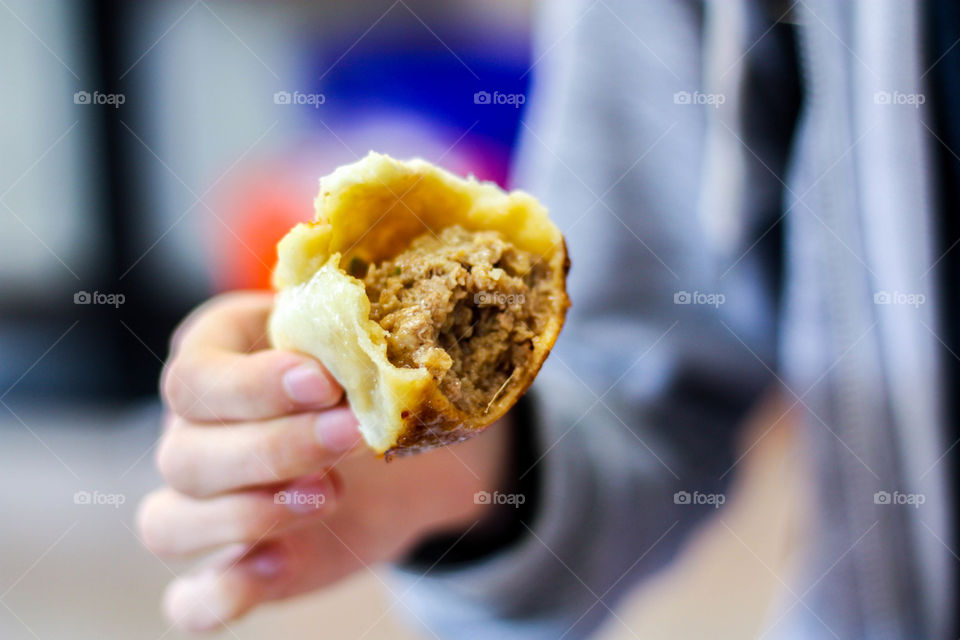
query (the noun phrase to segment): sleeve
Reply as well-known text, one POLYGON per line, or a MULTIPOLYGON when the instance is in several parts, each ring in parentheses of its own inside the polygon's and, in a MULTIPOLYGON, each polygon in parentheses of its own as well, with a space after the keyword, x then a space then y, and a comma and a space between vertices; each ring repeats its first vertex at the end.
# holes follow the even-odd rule
POLYGON ((567 239, 572 263, 569 284, 572 303, 566 327, 527 399, 529 411, 517 422, 518 438, 530 438, 529 456, 516 462, 518 479, 536 475, 527 509, 517 512, 518 530, 508 543, 466 561, 446 562, 443 553, 422 554, 395 568, 390 575, 411 617, 441 638, 573 638, 586 636, 607 616, 627 589, 670 562, 695 526, 714 512, 735 471, 737 427, 775 375, 779 191, 772 183, 785 161, 787 145, 771 144, 771 132, 763 128, 766 144, 744 172, 755 189, 735 217, 741 240, 723 248, 703 222, 705 191, 705 148, 712 107, 684 102, 682 95, 702 91, 703 7, 694 2, 644 3, 610 1, 584 11, 579 3, 546 3, 545 28, 540 32, 535 99, 524 119, 518 184, 544 199, 567 239), (757 170, 756 161, 774 169, 773 176, 757 170))

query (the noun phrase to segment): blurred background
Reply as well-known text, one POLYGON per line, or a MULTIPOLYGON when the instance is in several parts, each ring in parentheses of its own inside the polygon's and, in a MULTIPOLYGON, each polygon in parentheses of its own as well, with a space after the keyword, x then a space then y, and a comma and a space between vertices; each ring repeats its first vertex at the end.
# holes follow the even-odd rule
MULTIPOLYGON (((530 51, 531 3, 520 0, 311 2, 0 0, 0 479, 0 638, 178 638, 158 613, 161 588, 183 567, 163 562, 140 548, 132 523, 137 498, 160 483, 152 463, 159 418, 156 385, 171 329, 194 305, 220 290, 267 287, 277 241, 293 223, 311 218, 318 177, 372 149, 400 157, 421 156, 461 174, 471 173, 506 186, 524 105, 486 104, 484 91, 527 95, 534 65, 530 51)), ((708 555, 648 586, 608 630, 609 637, 701 637, 689 609, 726 611, 732 630, 713 629, 713 637, 748 637, 762 628, 775 582, 767 569, 789 564, 793 523, 781 504, 760 507, 766 520, 737 529, 736 500, 724 525, 692 544, 708 555), (736 603, 713 587, 735 575, 744 595, 736 603)), ((370 572, 324 594, 269 608, 223 633, 225 638, 324 637, 369 638, 431 637, 404 623, 402 601, 370 572)), ((774 450, 749 469, 781 487, 795 480, 785 443, 769 437, 751 456, 774 450)))
POLYGON ((0 12, 0 54, 3 60, 0 226, 4 357, 0 362, 0 387, 14 386, 7 401, 45 394, 126 401, 153 394, 167 338, 176 320, 199 301, 220 290, 267 286, 276 241, 294 222, 309 219, 319 176, 376 148, 403 157, 419 155, 455 170, 505 184, 521 109, 474 103, 473 94, 495 85, 503 92, 525 93, 529 75, 529 7, 521 2, 362 2, 70 2, 5 0, 0 12), (98 304, 93 293, 122 296, 122 304, 98 304), (37 364, 36 357, 61 336, 61 343, 37 364), (76 292, 89 292, 91 304, 74 304, 76 292))

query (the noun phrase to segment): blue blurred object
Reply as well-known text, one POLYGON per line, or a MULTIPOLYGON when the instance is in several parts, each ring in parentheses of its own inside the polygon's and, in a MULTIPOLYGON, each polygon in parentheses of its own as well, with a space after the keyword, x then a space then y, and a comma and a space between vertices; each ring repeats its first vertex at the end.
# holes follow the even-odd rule
POLYGON ((340 59, 351 43, 348 38, 325 39, 309 48, 304 66, 304 85, 329 97, 323 110, 314 110, 314 119, 340 123, 366 119, 387 118, 396 113, 421 115, 451 145, 463 136, 458 145, 481 150, 477 174, 493 172, 485 177, 506 185, 512 151, 519 128, 524 105, 476 103, 475 94, 482 92, 521 96, 519 101, 524 104, 529 86, 529 54, 526 34, 518 32, 512 40, 509 33, 497 41, 497 49, 475 42, 475 38, 461 32, 435 34, 417 24, 409 30, 392 28, 363 39, 340 59))

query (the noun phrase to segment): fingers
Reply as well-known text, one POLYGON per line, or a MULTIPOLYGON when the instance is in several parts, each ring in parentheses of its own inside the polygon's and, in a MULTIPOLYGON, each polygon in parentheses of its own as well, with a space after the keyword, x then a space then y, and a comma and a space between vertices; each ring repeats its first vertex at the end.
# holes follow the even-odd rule
POLYGON ((187 419, 202 422, 256 420, 289 414, 298 411, 329 407, 338 403, 343 395, 341 387, 323 366, 303 355, 277 350, 266 350, 250 354, 241 354, 207 349, 193 352, 183 349, 166 368, 163 380, 163 395, 172 411, 187 419))
POLYGON ((263 345, 262 341, 265 336, 266 322, 272 306, 273 294, 268 292, 231 292, 215 297, 196 308, 183 320, 174 332, 171 341, 171 354, 177 351, 187 343, 191 348, 207 345, 230 351, 243 351, 263 345))
POLYGON ((170 489, 160 489, 147 496, 140 505, 137 518, 139 531, 145 546, 157 555, 172 556, 188 555, 233 543, 257 543, 274 538, 290 529, 331 513, 337 503, 337 484, 332 470, 303 478, 292 484, 277 490, 266 489, 229 494, 205 500, 190 498, 170 489))
POLYGON ((347 550, 329 528, 321 526, 292 530, 275 541, 249 549, 240 547, 227 550, 196 571, 175 580, 167 589, 164 600, 164 608, 168 617, 181 629, 194 632, 214 630, 240 617, 259 604, 308 592, 336 581, 362 566, 361 561, 347 550))
POLYGON ((272 296, 245 293, 223 296, 201 307, 186 320, 173 338, 173 355, 163 374, 162 389, 165 400, 175 413, 192 421, 235 421, 264 419, 304 410, 329 407, 338 403, 344 394, 341 387, 327 370, 313 359, 298 353, 267 349, 250 352, 263 344, 272 296))
POLYGON ((304 413, 270 420, 215 427, 195 424, 174 416, 158 447, 157 464, 166 482, 179 492, 195 497, 205 497, 241 488, 279 483, 317 472, 335 464, 349 452, 358 448, 360 437, 356 418, 346 404, 316 413, 304 413))
POLYGON ((173 335, 170 360, 163 372, 162 393, 173 414, 157 450, 157 465, 172 489, 162 489, 145 498, 137 518, 145 545, 159 555, 181 555, 233 544, 192 575, 177 580, 168 590, 165 603, 169 615, 182 627, 193 630, 214 629, 262 602, 286 597, 326 585, 356 569, 360 560, 348 552, 324 522, 338 504, 339 480, 331 468, 350 453, 361 450, 357 420, 343 399, 343 389, 322 365, 306 355, 267 348, 266 331, 273 295, 241 292, 218 297, 194 311, 173 335))
POLYGON ((249 554, 247 545, 236 545, 215 555, 200 568, 174 581, 168 586, 164 595, 163 607, 167 617, 180 629, 189 632, 203 632, 217 629, 243 614, 250 607, 244 608, 243 603, 258 591, 257 582, 269 584, 270 580, 278 574, 279 561, 267 554, 255 559, 249 554), (229 575, 229 582, 224 581, 229 575))

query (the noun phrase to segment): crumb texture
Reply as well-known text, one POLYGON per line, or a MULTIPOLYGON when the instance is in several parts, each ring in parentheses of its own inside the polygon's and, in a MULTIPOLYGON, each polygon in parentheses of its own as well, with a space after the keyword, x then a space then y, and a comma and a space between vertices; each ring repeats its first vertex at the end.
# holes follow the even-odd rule
POLYGON ((534 254, 517 249, 496 231, 469 231, 454 225, 436 234, 428 232, 415 239, 406 251, 378 265, 350 264, 349 272, 363 280, 371 305, 370 317, 386 331, 387 357, 394 366, 413 368, 425 367, 436 380, 441 392, 460 410, 475 415, 482 414, 514 381, 521 382, 523 369, 531 363, 535 339, 547 321, 550 310, 549 267, 534 254))

